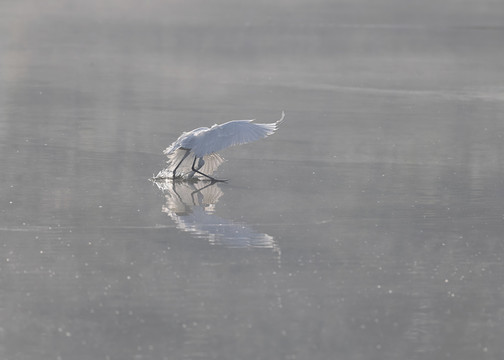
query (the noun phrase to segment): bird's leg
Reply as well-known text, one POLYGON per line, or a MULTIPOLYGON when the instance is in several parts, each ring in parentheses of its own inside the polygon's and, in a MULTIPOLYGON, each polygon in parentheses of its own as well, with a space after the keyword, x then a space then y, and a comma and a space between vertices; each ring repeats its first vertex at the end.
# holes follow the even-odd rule
POLYGON ((175 178, 176 176, 176 171, 179 167, 181 164, 189 154, 191 150, 189 149, 187 149, 186 152, 181 160, 177 165, 173 171, 173 173, 172 177, 175 178))
POLYGON ((195 190, 192 192, 191 193, 191 197, 193 201, 193 205, 196 205, 201 204, 201 201, 196 202, 195 197, 197 200, 197 198, 200 193, 203 197, 204 199, 204 195, 201 194, 202 191, 208 187, 215 185, 215 183, 216 182, 212 181, 210 183, 206 185, 199 189, 195 190))
POLYGON ((193 171, 202 175, 208 178, 213 182, 224 182, 228 180, 222 180, 216 179, 204 173, 199 171, 199 169, 203 166, 204 162, 200 162, 198 169, 195 168, 195 164, 197 159, 198 159, 196 156, 195 158, 192 165, 192 169, 193 171))

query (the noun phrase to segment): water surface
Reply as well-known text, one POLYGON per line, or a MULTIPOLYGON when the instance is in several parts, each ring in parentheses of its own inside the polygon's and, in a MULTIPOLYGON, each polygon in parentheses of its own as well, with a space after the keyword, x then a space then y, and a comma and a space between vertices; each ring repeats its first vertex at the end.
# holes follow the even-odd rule
POLYGON ((504 123, 503 6, 493 1, 426 1, 406 6, 403 1, 270 1, 245 4, 226 1, 188 3, 171 1, 105 3, 96 1, 52 1, 44 4, 29 0, 1 3, 0 40, 0 192, 0 359, 420 359, 501 359, 504 355, 504 244, 504 123), (288 116, 277 133, 265 140, 222 152, 228 161, 219 168, 218 177, 231 179, 226 183, 153 183, 148 179, 164 167, 162 151, 183 131, 235 119, 256 118, 263 123, 277 120, 282 109, 288 116))

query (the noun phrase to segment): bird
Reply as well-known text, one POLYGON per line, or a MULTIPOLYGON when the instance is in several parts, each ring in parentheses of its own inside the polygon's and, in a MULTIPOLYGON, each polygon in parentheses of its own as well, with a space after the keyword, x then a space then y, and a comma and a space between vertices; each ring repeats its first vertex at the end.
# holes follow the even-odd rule
POLYGON ((221 124, 215 124, 210 127, 200 127, 188 132, 184 132, 167 148, 163 152, 168 158, 168 167, 160 172, 157 177, 168 178, 171 176, 172 179, 181 178, 192 179, 197 174, 201 175, 214 182, 223 182, 228 180, 219 180, 210 175, 225 161, 217 152, 222 150, 231 146, 239 145, 251 142, 264 138, 274 133, 285 118, 285 112, 282 111, 280 119, 273 123, 254 123, 255 119, 249 120, 234 120, 221 124))

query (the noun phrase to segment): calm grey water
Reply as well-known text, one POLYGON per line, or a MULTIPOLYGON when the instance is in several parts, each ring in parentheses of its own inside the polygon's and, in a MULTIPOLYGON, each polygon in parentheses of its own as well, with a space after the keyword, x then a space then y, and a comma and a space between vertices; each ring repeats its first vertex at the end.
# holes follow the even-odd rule
POLYGON ((488 0, 406 2, 397 0, 317 1, 120 1, 2 1, 0 3, 0 360, 39 359, 233 359, 370 359, 503 359, 504 349, 504 3, 488 0), (162 151, 183 131, 235 119, 254 118, 266 123, 278 119, 283 109, 287 119, 276 134, 260 142, 226 150, 218 176, 231 179, 228 183, 153 183, 148 179, 164 167, 162 151))

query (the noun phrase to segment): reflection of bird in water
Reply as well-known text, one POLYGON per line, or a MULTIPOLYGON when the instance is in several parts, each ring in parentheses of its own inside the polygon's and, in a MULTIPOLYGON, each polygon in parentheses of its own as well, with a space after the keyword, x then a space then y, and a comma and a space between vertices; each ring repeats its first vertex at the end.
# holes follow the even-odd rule
POLYGON ((168 180, 154 181, 154 182, 160 190, 162 190, 165 196, 166 203, 163 207, 163 212, 171 212, 179 216, 184 216, 192 213, 194 207, 203 207, 207 213, 212 213, 215 205, 223 194, 221 188, 215 184, 210 183, 188 182, 177 181, 173 182, 168 180))
POLYGON ((163 211, 176 223, 178 229, 191 234, 198 238, 203 238, 208 240, 210 244, 234 248, 263 248, 272 249, 280 258, 280 249, 272 236, 254 231, 248 225, 223 218, 214 214, 215 205, 223 194, 222 190, 214 183, 196 183, 165 181, 155 181, 155 183, 165 194, 166 203, 163 207, 163 211))
POLYGON ((255 141, 266 137, 274 133, 286 115, 283 111, 280 119, 274 123, 267 124, 255 123, 251 120, 235 120, 219 125, 215 124, 211 128, 205 127, 198 128, 184 133, 164 151, 168 158, 168 167, 158 173, 155 179, 168 178, 176 178, 193 179, 197 173, 213 181, 226 181, 224 180, 218 180, 210 176, 223 162, 224 160, 217 152, 231 146, 243 144, 255 141))

